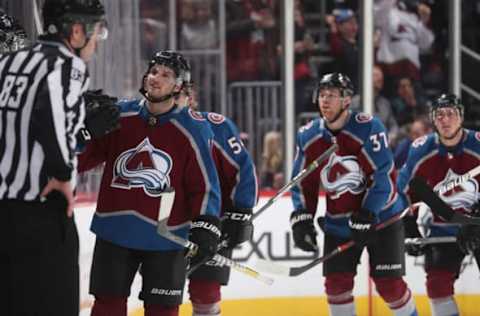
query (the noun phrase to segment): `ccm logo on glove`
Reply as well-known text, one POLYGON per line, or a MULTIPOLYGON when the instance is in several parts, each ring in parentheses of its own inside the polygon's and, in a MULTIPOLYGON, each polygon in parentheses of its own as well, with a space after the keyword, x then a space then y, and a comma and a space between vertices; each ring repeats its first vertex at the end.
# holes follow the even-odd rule
POLYGON ((252 214, 232 212, 225 212, 224 215, 225 218, 228 219, 236 221, 250 221, 252 217, 252 214))

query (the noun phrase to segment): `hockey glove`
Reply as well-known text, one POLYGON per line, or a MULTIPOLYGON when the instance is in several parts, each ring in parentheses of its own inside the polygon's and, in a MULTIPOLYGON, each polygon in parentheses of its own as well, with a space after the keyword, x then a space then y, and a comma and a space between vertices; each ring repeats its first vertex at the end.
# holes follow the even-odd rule
POLYGON ((201 215, 192 221, 192 226, 189 233, 189 240, 198 245, 198 250, 192 254, 190 261, 190 265, 193 266, 200 262, 204 262, 215 255, 221 234, 219 218, 209 215, 201 215))
POLYGON ((118 107, 116 106, 117 98, 102 94, 102 90, 97 90, 93 91, 87 91, 84 95, 86 106, 85 128, 79 131, 78 140, 81 143, 85 143, 92 139, 100 137, 110 132, 119 127, 119 121, 120 113, 118 107))
POLYGON ((463 225, 460 229, 457 235, 457 243, 461 250, 466 254, 471 253, 480 248, 480 226, 476 225, 463 225))
MULTIPOLYGON (((416 217, 408 215, 403 218, 404 229, 405 231, 405 238, 421 238, 423 237, 420 232, 416 221, 416 217)), ((415 257, 424 255, 425 251, 425 245, 405 244, 405 251, 411 256, 415 256, 415 257)))
POLYGON ((351 216, 348 223, 352 234, 352 238, 355 242, 355 247, 362 248, 368 244, 373 241, 374 235, 374 215, 369 211, 365 209, 361 209, 357 212, 354 212, 351 216))
POLYGON ((294 241, 296 246, 304 251, 314 252, 319 250, 318 249, 317 243, 316 239, 317 233, 314 227, 313 220, 313 214, 312 214, 305 210, 298 210, 293 212, 290 218, 290 223, 292 228, 293 236, 294 241))
POLYGON ((224 219, 222 223, 222 240, 227 240, 227 248, 232 249, 238 245, 252 238, 254 228, 252 222, 252 209, 236 209, 232 211, 226 211, 224 214, 224 219))

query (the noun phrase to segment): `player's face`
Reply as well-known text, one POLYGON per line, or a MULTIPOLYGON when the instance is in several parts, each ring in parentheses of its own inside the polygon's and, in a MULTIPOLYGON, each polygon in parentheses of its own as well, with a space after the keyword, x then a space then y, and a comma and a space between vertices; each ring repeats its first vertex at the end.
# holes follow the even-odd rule
POLYGON ((318 97, 319 109, 322 115, 327 122, 331 122, 337 119, 339 114, 344 108, 348 97, 342 97, 339 89, 335 88, 329 88, 321 90, 318 97))
POLYGON ((454 107, 447 107, 443 108, 440 108, 435 111, 433 115, 435 127, 442 138, 449 139, 455 136, 457 132, 462 126, 462 119, 460 113, 458 109, 454 107))
POLYGON ((170 68, 163 65, 154 65, 150 70, 147 76, 146 81, 146 90, 149 95, 155 98, 161 97, 168 94, 172 93, 176 86, 176 76, 174 71, 170 68))

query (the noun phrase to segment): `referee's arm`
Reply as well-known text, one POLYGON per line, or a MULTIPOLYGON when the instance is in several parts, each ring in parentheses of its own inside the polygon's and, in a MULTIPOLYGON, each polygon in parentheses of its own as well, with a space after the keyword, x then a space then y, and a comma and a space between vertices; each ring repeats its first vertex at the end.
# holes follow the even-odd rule
POLYGON ((84 102, 82 95, 88 83, 85 72, 81 72, 78 68, 71 67, 76 61, 66 60, 60 65, 55 62, 55 67, 42 82, 37 99, 34 124, 40 124, 35 130, 39 132, 37 136, 45 156, 46 172, 49 178, 48 182, 42 192, 41 196, 46 196, 50 191, 55 190, 61 191, 65 196, 68 202, 67 215, 72 216, 74 203, 73 190, 74 184, 69 183, 76 166, 76 134, 83 125, 85 115, 84 102))

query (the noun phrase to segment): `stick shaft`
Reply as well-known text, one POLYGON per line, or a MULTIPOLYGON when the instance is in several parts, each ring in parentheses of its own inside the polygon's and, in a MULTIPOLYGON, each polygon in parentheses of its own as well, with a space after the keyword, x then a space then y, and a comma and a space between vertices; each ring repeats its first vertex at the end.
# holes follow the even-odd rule
POLYGON ((320 164, 322 162, 326 159, 338 148, 338 144, 333 144, 316 159, 310 163, 307 167, 302 170, 288 183, 284 186, 271 198, 256 212, 252 215, 252 220, 256 218, 278 200, 281 196, 287 192, 294 186, 306 177, 316 169, 320 164))

